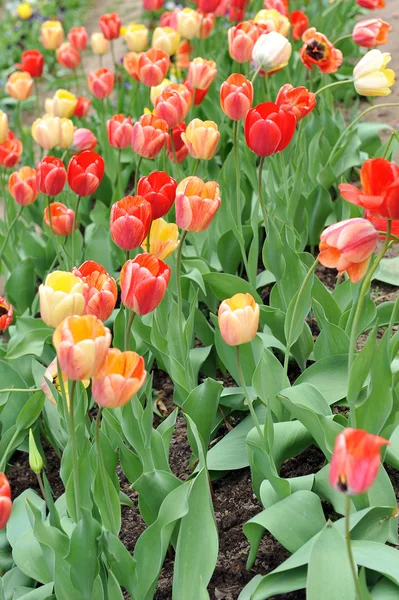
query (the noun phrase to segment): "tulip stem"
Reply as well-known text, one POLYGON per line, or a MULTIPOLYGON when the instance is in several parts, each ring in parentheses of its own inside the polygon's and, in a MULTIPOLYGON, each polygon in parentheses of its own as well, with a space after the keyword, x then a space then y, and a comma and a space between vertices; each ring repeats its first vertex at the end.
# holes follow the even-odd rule
POLYGON ((357 600, 362 600, 362 594, 358 577, 358 573, 356 564, 353 556, 351 544, 350 527, 350 509, 351 503, 350 496, 346 494, 345 520, 345 534, 348 556, 350 567, 353 577, 355 585, 356 591, 357 600))
POLYGON ((252 85, 254 85, 254 83, 258 75, 262 68, 262 64, 260 64, 257 68, 251 80, 252 85))
POLYGON ((264 201, 263 194, 262 178, 262 174, 265 157, 263 155, 260 159, 258 170, 258 197, 259 203, 261 207, 262 212, 264 221, 264 226, 267 235, 267 221, 268 217, 266 205, 264 201))
POLYGON ((36 99, 37 118, 40 118, 40 112, 41 114, 40 105, 40 100, 39 89, 38 78, 34 78, 34 87, 36 99))
POLYGON ((265 74, 264 81, 265 85, 266 97, 266 101, 270 102, 271 100, 272 102, 271 97, 270 86, 269 75, 267 74, 265 74))
POLYGON ((50 196, 47 196, 48 218, 49 218, 50 232, 51 239, 54 247, 54 250, 56 254, 56 260, 57 260, 60 267, 61 267, 61 260, 58 249, 58 244, 55 235, 53 227, 51 209, 51 201, 50 196))
POLYGON ((181 267, 182 253, 184 242, 188 232, 187 231, 183 231, 178 248, 176 254, 176 280, 177 294, 178 316, 178 331, 179 339, 183 341, 183 306, 181 284, 181 267))
POLYGON ((179 163, 178 163, 176 150, 174 138, 173 134, 173 130, 171 127, 169 130, 169 137, 171 142, 171 146, 173 158, 173 162, 174 162, 176 166, 176 171, 177 177, 179 180, 180 176, 180 170, 179 163))
POLYGON ((120 196, 122 192, 123 195, 121 176, 121 154, 122 150, 120 149, 118 150, 117 169, 117 174, 118 182, 117 184, 118 196, 120 196))
POLYGON ((352 33, 351 33, 341 36, 334 41, 333 44, 335 46, 340 42, 346 39, 352 38, 352 33))
POLYGON ((67 407, 69 414, 69 432, 71 443, 74 488, 75 508, 75 515, 77 524, 81 518, 80 483, 79 480, 79 468, 76 438, 75 424, 74 405, 76 386, 76 381, 71 381, 69 397, 69 407, 67 407))
POLYGON ((7 388, 3 389, 0 389, 0 394, 3 393, 19 392, 33 393, 41 391, 41 388, 7 388))
POLYGON ((42 478, 40 473, 36 473, 37 480, 38 482, 42 497, 48 507, 46 492, 45 491, 45 490, 42 478))
POLYGON ((283 185, 284 189, 285 199, 286 197, 287 209, 288 207, 290 198, 288 184, 288 179, 286 175, 286 166, 284 156, 282 152, 279 153, 279 154, 282 172, 283 185))
POLYGON ((392 131, 391 134, 387 144, 384 150, 384 152, 382 158, 385 159, 386 159, 394 138, 399 142, 399 137, 397 132, 396 131, 392 131))
POLYGON ((342 80, 333 82, 326 85, 322 87, 315 92, 315 96, 319 95, 322 92, 327 89, 331 88, 348 83, 353 83, 353 79, 345 79, 347 80, 342 80))
POLYGON ((75 265, 75 232, 77 225, 77 218, 79 206, 81 198, 78 194, 77 198, 74 215, 73 221, 72 234, 71 255, 72 269, 75 265))
POLYGON ((248 391, 245 381, 242 369, 240 357, 240 347, 238 344, 236 347, 236 360, 239 379, 240 384, 244 392, 245 399, 247 403, 255 428, 256 427, 260 440, 263 441, 264 437, 260 424, 253 406, 253 403, 248 391))
POLYGON ((105 494, 105 498, 107 507, 108 517, 111 524, 112 529, 112 533, 117 534, 118 529, 115 522, 114 517, 111 499, 107 479, 107 473, 105 467, 103 455, 101 447, 100 438, 100 429, 101 419, 103 408, 99 407, 96 419, 95 436, 100 472, 101 477, 103 481, 103 487, 105 494))
POLYGON ((138 182, 139 175, 139 171, 142 159, 142 156, 140 156, 137 162, 135 173, 134 181, 134 185, 131 192, 131 195, 135 195, 136 193, 138 182))
POLYGON ((239 121, 234 121, 234 136, 233 140, 234 148, 234 155, 236 175, 236 200, 237 222, 237 227, 240 235, 239 239, 239 243, 241 251, 242 258, 245 269, 249 278, 249 271, 248 262, 245 250, 245 245, 243 236, 241 212, 241 183, 239 159, 238 134, 239 134, 239 121))
POLYGON ((2 245, 0 251, 0 265, 1 263, 2 257, 5 249, 7 245, 10 235, 15 225, 19 219, 21 215, 22 211, 24 207, 20 205, 20 208, 16 215, 14 219, 9 226, 5 235, 5 237, 2 245))
POLYGON ((124 348, 125 351, 128 351, 130 348, 130 335, 132 326, 136 313, 132 310, 128 310, 128 318, 126 319, 126 314, 125 315, 126 322, 125 327, 124 348))
POLYGON ((197 159, 194 165, 193 172, 192 171, 192 176, 195 176, 198 169, 199 163, 200 163, 200 159, 197 159))

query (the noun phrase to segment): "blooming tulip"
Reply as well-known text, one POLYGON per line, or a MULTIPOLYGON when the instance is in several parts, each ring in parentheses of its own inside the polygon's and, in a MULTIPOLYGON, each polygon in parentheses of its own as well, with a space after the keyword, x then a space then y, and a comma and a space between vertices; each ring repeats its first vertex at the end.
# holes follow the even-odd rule
POLYGON ((213 30, 215 18, 213 14, 205 14, 201 9, 196 11, 199 15, 199 28, 198 35, 199 39, 207 39, 213 30))
POLYGON ((356 3, 362 7, 372 10, 379 8, 384 8, 385 6, 385 0, 356 0, 356 3))
POLYGON ((0 332, 4 332, 9 326, 12 322, 13 318, 13 306, 6 301, 4 297, 0 296, 0 332))
POLYGON ((388 33, 392 28, 388 23, 379 18, 373 18, 356 23, 353 30, 352 35, 352 40, 360 46, 370 48, 387 43, 388 39, 388 33))
POLYGON ((83 316, 70 316, 60 323, 54 332, 53 337, 53 343, 56 350, 59 363, 62 370, 68 379, 82 381, 96 376, 103 364, 110 346, 111 340, 111 333, 98 318, 92 315, 87 315, 83 316))
POLYGON ((284 15, 274 9, 262 9, 255 15, 254 20, 255 24, 262 25, 266 34, 274 31, 279 33, 286 37, 288 36, 290 29, 290 22, 288 18, 284 15))
POLYGON ((102 55, 106 54, 109 50, 109 41, 105 38, 103 34, 99 32, 96 32, 91 35, 91 47, 94 54, 98 55, 102 55))
POLYGON ((105 408, 115 408, 120 407, 128 403, 142 386, 146 379, 146 372, 143 357, 134 352, 130 351, 121 352, 118 348, 112 348, 108 352, 102 367, 93 380, 92 391, 95 402, 105 408))
POLYGON ((140 54, 138 59, 137 68, 138 77, 141 82, 150 87, 159 85, 164 79, 169 68, 170 62, 169 56, 164 51, 154 48, 150 48, 148 51, 140 54))
POLYGON ((0 110, 0 144, 1 144, 8 139, 8 135, 9 131, 8 126, 8 118, 7 114, 0 110))
POLYGON ((212 60, 206 60, 200 57, 197 57, 190 62, 187 79, 188 82, 192 88, 201 90, 209 88, 216 76, 217 72, 216 63, 212 60))
POLYGON ((168 256, 172 254, 179 244, 179 233, 177 225, 174 223, 167 223, 163 218, 158 218, 153 221, 149 232, 149 236, 143 241, 142 246, 145 252, 148 252, 152 254, 157 258, 164 261, 168 256))
POLYGON ((240 74, 231 74, 228 78, 222 85, 220 89, 220 102, 222 110, 230 119, 238 121, 244 119, 248 111, 252 107, 253 95, 253 88, 252 83, 240 74))
POLYGON ((111 316, 116 304, 118 293, 116 282, 108 273, 104 267, 97 262, 89 260, 85 262, 78 268, 73 268, 72 273, 83 282, 83 294, 85 302, 84 315, 93 315, 104 322, 111 316))
POLYGON ((133 260, 128 260, 124 265, 120 273, 121 297, 122 303, 128 308, 138 314, 143 315, 150 313, 159 305, 165 294, 170 277, 170 267, 157 258, 153 255, 148 253, 138 254, 133 260))
POLYGON ((152 48, 161 50, 170 56, 175 53, 179 44, 180 38, 179 33, 170 27, 157 27, 154 31, 152 41, 152 48))
POLYGON ((274 73, 287 65, 291 56, 292 51, 292 47, 289 41, 281 34, 277 32, 271 32, 266 34, 262 34, 255 43, 252 53, 252 58, 257 69, 260 68, 267 74, 274 73))
POLYGON ((300 10, 295 10, 290 13, 289 17, 291 22, 292 30, 292 36, 295 42, 301 40, 302 36, 309 26, 309 20, 306 14, 300 10))
POLYGON ((73 115, 79 118, 83 118, 83 117, 87 116, 89 110, 91 105, 91 100, 85 97, 79 96, 76 98, 77 102, 73 113, 73 115))
POLYGON ((189 40, 199 36, 199 32, 200 22, 199 15, 196 11, 190 8, 186 8, 177 11, 177 30, 182 38, 189 40))
POLYGON ((131 140, 133 128, 131 117, 126 117, 122 114, 115 115, 107 121, 107 129, 108 141, 111 146, 120 149, 127 148, 131 144, 131 140))
POLYGON ((131 142, 133 151, 134 151, 142 157, 151 159, 155 158, 164 146, 168 137, 168 126, 165 121, 151 114, 145 114, 140 117, 137 122, 133 125, 132 138, 131 142))
POLYGON ((286 112, 270 101, 256 106, 247 113, 244 127, 246 142, 251 151, 260 156, 268 156, 280 152, 285 149, 290 142, 294 134, 296 125, 296 118, 293 112, 286 112))
POLYGON ((300 50, 300 57, 302 62, 307 69, 313 70, 313 65, 317 65, 321 72, 328 74, 336 72, 342 63, 343 57, 342 52, 333 45, 324 34, 317 32, 315 27, 311 27, 305 31, 302 37, 304 45, 300 50))
POLYGON ((168 213, 175 199, 176 194, 177 182, 165 172, 160 171, 156 171, 147 176, 141 178, 138 183, 137 191, 138 195, 143 197, 152 206, 152 219, 158 219, 168 213))
POLYGON ((112 93, 114 86, 114 82, 115 78, 114 73, 109 70, 105 68, 101 68, 96 71, 89 73, 88 78, 88 85, 90 90, 96 98, 101 99, 108 97, 112 93))
POLYGON ((172 129, 185 119, 188 113, 191 102, 191 93, 184 84, 171 84, 162 91, 155 101, 155 114, 166 122, 169 128, 172 129))
POLYGON ((56 53, 56 57, 59 63, 64 67, 71 70, 75 69, 79 65, 81 61, 81 57, 79 51, 73 46, 69 42, 65 42, 57 49, 56 53))
POLYGON ((39 191, 48 196, 56 196, 61 192, 66 182, 67 176, 66 170, 64 164, 60 159, 50 156, 46 156, 38 163, 36 171, 36 186, 39 191))
POLYGON ((218 314, 218 320, 221 336, 226 343, 231 346, 235 346, 252 341, 256 334, 259 323, 260 311, 259 306, 254 299, 249 293, 238 293, 229 299, 225 300, 220 304, 218 314))
POLYGON ((210 224, 221 203, 219 185, 214 181, 205 183, 198 177, 192 176, 184 179, 178 186, 176 192, 176 222, 179 227, 187 231, 197 232, 205 230, 210 224))
MULTIPOLYGON (((50 215, 47 206, 44 211, 44 222, 49 228, 52 225, 52 229, 55 235, 64 236, 70 235, 73 231, 74 217, 74 211, 63 204, 59 202, 52 202, 50 205, 50 215), (50 217, 51 215, 51 225, 50 224, 50 217)), ((76 222, 75 227, 78 226, 76 222)))
POLYGON ((188 153, 188 149, 181 136, 186 130, 186 123, 180 123, 169 132, 167 143, 167 147, 169 159, 175 162, 175 156, 178 164, 179 164, 187 157, 188 153), (173 135, 173 147, 171 138, 173 135))
POLYGON ((84 310, 85 304, 83 293, 83 282, 77 277, 71 273, 62 271, 55 271, 47 276, 45 282, 39 286, 40 310, 42 320, 50 327, 56 327, 67 317, 71 315, 82 315, 84 310))
POLYGON ((46 99, 45 104, 45 109, 47 114, 58 117, 67 118, 71 117, 74 113, 77 103, 77 99, 75 95, 68 91, 63 89, 59 89, 52 98, 46 99))
POLYGON ((62 125, 60 117, 54 117, 50 115, 44 115, 44 117, 37 119, 32 125, 32 137, 41 147, 48 150, 60 145, 62 133, 62 125))
POLYGON ((12 509, 11 490, 8 479, 4 473, 0 473, 0 530, 4 529, 11 515, 12 509))
POLYGON ((361 494, 367 491, 371 487, 375 480, 381 463, 380 450, 382 446, 391 444, 388 440, 376 435, 370 434, 363 430, 358 429, 354 429, 347 427, 336 437, 329 474, 330 485, 339 491, 349 495, 361 494))
POLYGON ((210 160, 214 155, 220 138, 220 134, 216 123, 212 121, 203 121, 199 119, 193 119, 182 134, 182 138, 187 147, 190 154, 193 158, 205 160, 210 160))
POLYGON ((68 183, 73 192, 79 196, 85 196, 93 194, 97 189, 104 175, 104 159, 98 154, 91 151, 84 151, 70 158, 67 171, 68 177, 68 183))
POLYGON ((39 50, 32 49, 30 50, 24 51, 21 57, 21 64, 15 65, 21 70, 30 74, 32 78, 37 78, 42 76, 44 65, 44 57, 39 50))
POLYGON ((315 95, 302 86, 295 88, 287 82, 279 91, 276 100, 276 104, 280 110, 293 113, 298 121, 300 120, 310 113, 316 107, 316 99, 315 95))
POLYGON ((94 150, 97 145, 97 138, 90 129, 84 128, 77 128, 74 133, 73 143, 71 149, 76 152, 82 152, 86 150, 94 150))
POLYGON ((151 204, 144 198, 139 195, 134 196, 128 196, 113 204, 111 208, 110 221, 110 231, 113 241, 121 248, 126 251, 139 247, 147 235, 151 223, 152 215, 151 204))
POLYGON ((124 55, 123 61, 123 66, 129 75, 136 81, 140 81, 138 74, 138 68, 139 54, 135 52, 129 52, 124 55))
POLYGON ((391 92, 390 87, 395 83, 395 71, 385 68, 391 59, 390 53, 383 53, 377 49, 373 49, 366 53, 355 67, 353 72, 355 88, 358 94, 366 96, 388 96, 391 92))
POLYGON ((8 78, 6 85, 6 90, 9 95, 13 98, 19 101, 26 100, 31 94, 32 89, 33 85, 33 80, 30 74, 27 72, 18 71, 11 74, 8 78))
POLYGON ((228 31, 228 44, 230 57, 237 62, 242 63, 250 61, 252 57, 252 53, 255 43, 259 37, 260 31, 258 27, 251 21, 245 21, 234 27, 231 27, 228 31))
POLYGON ((69 30, 68 35, 68 39, 71 45, 78 51, 82 51, 86 50, 88 42, 89 37, 86 29, 83 25, 79 27, 74 27, 69 30))
POLYGON ((7 168, 11 168, 19 162, 23 149, 22 143, 19 139, 15 138, 14 134, 9 130, 7 139, 2 143, 0 145, 0 166, 7 168))
POLYGON ((147 27, 141 24, 132 23, 128 26, 124 35, 127 45, 129 50, 138 53, 143 52, 147 49, 148 45, 148 37, 149 33, 147 27))
POLYGON ((370 222, 362 218, 355 218, 342 221, 334 224, 326 228, 321 235, 319 259, 320 263, 329 268, 336 268, 339 276, 346 271, 351 281, 355 283, 362 279, 368 267, 373 251, 375 250, 378 238, 378 233, 370 222))
POLYGON ((13 172, 10 176, 8 185, 10 194, 20 206, 25 206, 34 203, 38 195, 38 191, 36 185, 36 171, 29 166, 25 166, 18 171, 13 172))
POLYGON ((61 24, 58 20, 52 21, 49 20, 42 23, 40 30, 40 36, 41 42, 44 48, 48 50, 55 50, 60 47, 63 42, 64 38, 64 32, 61 24))
POLYGON ((112 13, 110 14, 103 14, 100 18, 99 22, 101 30, 106 40, 112 40, 118 38, 120 34, 121 23, 121 19, 117 13, 112 13))

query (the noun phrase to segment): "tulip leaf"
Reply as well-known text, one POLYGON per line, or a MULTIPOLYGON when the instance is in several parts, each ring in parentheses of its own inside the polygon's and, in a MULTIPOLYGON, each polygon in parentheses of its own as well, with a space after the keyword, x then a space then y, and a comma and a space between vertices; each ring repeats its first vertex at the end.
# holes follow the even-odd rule
POLYGON ((399 587, 394 583, 387 578, 383 577, 375 585, 372 590, 372 596, 373 600, 396 600, 399 596, 399 587))
POLYGON ((31 395, 18 415, 16 422, 16 426, 18 430, 25 430, 31 427, 39 417, 44 405, 45 399, 45 394, 41 391, 35 393, 31 395))
POLYGON ((27 258, 19 263, 12 271, 6 283, 5 288, 8 300, 16 309, 18 313, 22 313, 30 307, 35 296, 36 290, 36 283, 35 264, 33 258, 27 258))
MULTIPOLYGON (((193 390, 185 401, 182 406, 183 413, 189 415, 196 425, 200 436, 204 445, 205 452, 209 445, 211 434, 219 403, 219 400, 223 387, 221 383, 209 378, 208 378, 193 390)), ((195 447, 194 441, 190 441, 191 448, 195 447)))
POLYGON ((319 360, 306 369, 295 382, 295 386, 306 382, 311 384, 316 387, 330 405, 346 397, 348 388, 348 359, 347 355, 337 355, 326 357, 319 360))
POLYGON ((99 562, 98 557, 101 550, 96 540, 100 536, 101 530, 100 524, 95 520, 87 509, 82 509, 82 519, 78 522, 71 535, 70 542, 69 552, 65 559, 70 565, 70 572, 71 580, 76 589, 79 590, 84 598, 91 598, 94 583, 99 571, 99 562))
POLYGON ((238 293, 248 293, 252 295, 256 302, 263 304, 261 299, 257 292, 248 282, 237 276, 226 273, 215 273, 204 273, 203 278, 206 284, 209 285, 216 297, 220 300, 226 299, 238 293))
POLYGON ((278 421, 283 421, 283 408, 281 404, 276 398, 278 393, 283 389, 289 386, 289 381, 280 362, 269 349, 265 349, 254 373, 252 382, 254 390, 257 395, 265 405, 270 405, 271 409, 278 418, 278 421))
MULTIPOLYGON (((107 558, 108 565, 110 566, 111 571, 116 578, 119 584, 124 587, 132 598, 134 598, 134 591, 132 582, 134 573, 136 566, 136 562, 132 555, 129 552, 120 539, 109 531, 103 531, 103 544, 104 552, 107 558)), ((113 599, 113 595, 109 598, 113 599)))
POLYGON ((166 471, 150 471, 142 474, 134 483, 132 487, 139 493, 139 505, 140 513, 148 526, 155 522, 158 516, 160 507, 165 498, 171 492, 182 484, 180 480, 172 474, 166 471))

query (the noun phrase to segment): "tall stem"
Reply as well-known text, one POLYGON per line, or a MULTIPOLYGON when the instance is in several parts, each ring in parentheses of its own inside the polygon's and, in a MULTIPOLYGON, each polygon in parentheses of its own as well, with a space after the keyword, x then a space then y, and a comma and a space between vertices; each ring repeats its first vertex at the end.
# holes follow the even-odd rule
POLYGON ((74 487, 75 509, 76 522, 79 522, 81 518, 80 481, 79 483, 79 470, 77 446, 75 426, 74 403, 76 387, 76 381, 72 381, 70 389, 68 413, 69 415, 69 434, 71 442, 72 455, 73 475, 74 487))
POLYGON ((343 35, 336 39, 333 43, 334 47, 335 46, 340 42, 346 39, 352 38, 352 33, 348 33, 350 34, 343 35))
POLYGON ((260 64, 257 68, 251 80, 252 85, 254 85, 254 83, 258 75, 262 68, 262 64, 260 64))
POLYGON ((72 267, 76 266, 75 265, 75 231, 77 224, 77 218, 79 206, 81 198, 81 196, 77 196, 77 200, 76 202, 74 216, 73 220, 72 235, 71 256, 72 267))
POLYGON ((352 83, 354 81, 351 79, 345 79, 347 80, 342 80, 330 83, 320 88, 315 92, 315 96, 319 95, 319 94, 327 89, 331 88, 348 83, 352 83))
POLYGON ((34 89, 36 98, 36 102, 37 118, 41 117, 40 116, 41 109, 40 108, 40 98, 39 91, 38 78, 34 78, 34 89))
POLYGON ((237 226, 240 236, 239 243, 243 262, 246 271, 249 277, 248 259, 246 255, 243 235, 241 215, 241 179, 240 174, 241 174, 239 162, 239 151, 238 143, 239 125, 240 121, 234 121, 234 136, 233 140, 234 148, 234 154, 236 177, 236 208, 237 226))
POLYGON ((53 226, 52 220, 51 205, 51 200, 50 196, 47 196, 47 205, 49 222, 50 230, 51 241, 52 241, 56 255, 56 259, 58 262, 59 266, 61 266, 61 259, 59 254, 58 245, 54 231, 53 226))
POLYGON ((182 253, 184 242, 188 232, 184 231, 182 234, 179 245, 177 249, 176 256, 176 281, 177 293, 178 315, 178 329, 179 339, 183 340, 183 304, 182 300, 181 279, 181 265, 182 253))
POLYGON ((142 159, 142 156, 140 156, 137 162, 135 173, 134 181, 134 185, 131 192, 131 195, 135 195, 137 188, 139 175, 139 171, 142 159))
POLYGON ((115 535, 117 532, 117 527, 114 518, 111 499, 108 486, 107 477, 101 446, 100 439, 100 431, 101 417, 103 408, 99 407, 96 419, 95 438, 96 442, 96 446, 101 477, 103 481, 103 485, 105 493, 105 497, 107 508, 109 520, 112 528, 112 531, 115 535))
POLYGON ((14 219, 11 223, 8 228, 2 245, 0 251, 0 264, 2 259, 3 254, 8 242, 11 233, 15 225, 19 219, 21 215, 24 206, 20 206, 19 210, 16 215, 14 219))
POLYGON ((358 577, 357 567, 355 563, 352 551, 351 543, 350 530, 350 497, 348 494, 346 497, 345 520, 345 536, 349 562, 355 585, 356 591, 357 600, 362 600, 362 594, 358 577))
POLYGON ((171 127, 169 130, 169 137, 170 137, 172 153, 173 157, 173 161, 176 166, 176 169, 177 177, 180 178, 180 169, 179 164, 177 158, 176 148, 173 134, 173 130, 171 127))
POLYGON ((195 162, 192 174, 192 176, 195 176, 197 172, 200 162, 200 159, 196 159, 196 162, 195 162))
POLYGON ((264 435, 261 428, 260 424, 253 406, 253 403, 248 391, 245 381, 242 369, 240 357, 240 348, 237 344, 236 349, 236 361, 240 384, 243 389, 245 398, 252 418, 257 431, 261 442, 264 440, 264 435))
POLYGON ((120 194, 122 190, 123 193, 122 187, 121 176, 121 154, 122 150, 120 148, 118 151, 118 155, 117 174, 118 180, 117 189, 119 194, 120 194))
POLYGON ((126 313, 125 316, 125 327, 124 346, 124 350, 126 351, 130 350, 130 343, 129 345, 131 329, 136 313, 132 310, 128 310, 128 317, 126 320, 126 313))
POLYGON ((288 184, 288 179, 286 175, 286 166, 283 153, 281 151, 279 154, 282 172, 282 177, 283 181, 284 191, 286 202, 288 208, 290 198, 288 184))
POLYGON ((261 156, 260 161, 258 169, 258 198, 261 208, 263 216, 264 222, 264 226, 267 233, 267 218, 268 218, 266 205, 264 201, 263 195, 262 174, 265 157, 261 156))

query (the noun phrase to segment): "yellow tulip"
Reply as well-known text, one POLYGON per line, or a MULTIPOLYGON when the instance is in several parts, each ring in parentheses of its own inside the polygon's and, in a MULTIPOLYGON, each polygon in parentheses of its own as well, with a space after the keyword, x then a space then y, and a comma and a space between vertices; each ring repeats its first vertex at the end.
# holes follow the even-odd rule
POLYGON ((149 238, 149 245, 148 242, 148 236, 143 242, 142 247, 144 251, 155 255, 159 260, 165 260, 178 247, 179 243, 178 239, 179 237, 178 226, 174 223, 168 223, 162 218, 158 218, 153 221, 150 229, 149 238))
POLYGON ((71 117, 73 114, 77 104, 77 99, 75 95, 68 91, 63 89, 59 89, 52 98, 46 99, 45 104, 46 113, 53 116, 67 118, 71 117))
POLYGON ((391 61, 391 53, 383 52, 377 49, 373 49, 366 53, 355 67, 353 72, 354 78, 354 85, 358 94, 366 96, 388 96, 391 92, 390 87, 395 83, 395 72, 391 69, 386 69, 387 64, 391 61))
POLYGON ((7 139, 9 130, 8 127, 8 118, 7 114, 0 110, 0 143, 2 143, 7 139))
POLYGON ((33 10, 31 6, 28 2, 23 2, 18 5, 17 9, 17 13, 20 19, 25 20, 29 19, 32 15, 33 14, 33 10))
POLYGON ((149 33, 147 27, 141 24, 131 23, 126 29, 125 33, 121 35, 123 35, 126 41, 129 50, 135 52, 142 52, 146 50, 148 46, 148 37, 149 33))
POLYGON ((56 327, 67 317, 73 315, 82 315, 85 307, 85 302, 83 294, 83 281, 71 273, 62 271, 55 271, 48 275, 44 283, 39 286, 40 310, 42 320, 50 327, 56 327))

